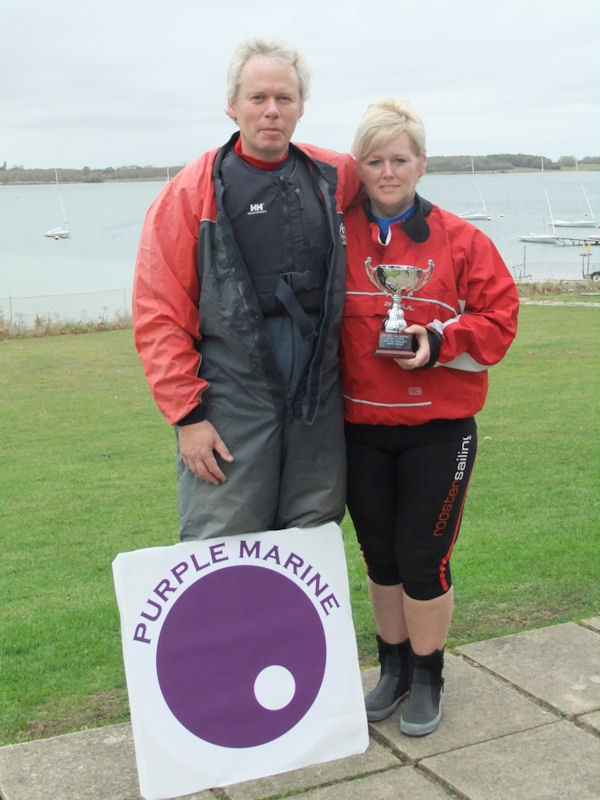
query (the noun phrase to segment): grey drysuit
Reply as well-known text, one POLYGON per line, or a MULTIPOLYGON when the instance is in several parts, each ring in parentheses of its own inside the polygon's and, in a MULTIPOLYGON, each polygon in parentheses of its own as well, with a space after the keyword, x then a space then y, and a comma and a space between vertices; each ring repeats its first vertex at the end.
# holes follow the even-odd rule
POLYGON ((345 287, 345 243, 342 217, 336 206, 336 168, 310 158, 301 150, 290 144, 290 156, 283 172, 264 173, 240 160, 231 150, 237 135, 218 152, 212 173, 217 203, 217 219, 201 221, 198 244, 201 338, 196 345, 201 356, 198 376, 210 382, 201 399, 205 416, 215 427, 236 460, 220 464, 228 480, 219 486, 203 483, 178 459, 178 499, 182 540, 213 537, 244 532, 311 526, 342 519, 345 505, 345 463, 342 402, 339 382, 338 341, 345 287), (272 302, 275 293, 282 303, 272 302), (246 259, 240 254, 245 243, 246 259))

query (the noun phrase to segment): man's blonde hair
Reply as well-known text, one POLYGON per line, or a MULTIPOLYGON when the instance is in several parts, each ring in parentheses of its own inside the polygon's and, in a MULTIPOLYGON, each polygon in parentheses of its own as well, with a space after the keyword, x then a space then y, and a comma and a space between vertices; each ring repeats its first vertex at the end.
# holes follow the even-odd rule
POLYGON ((264 56, 282 61, 295 69, 297 75, 300 98, 302 103, 308 98, 310 89, 310 72, 303 56, 300 51, 282 40, 276 39, 269 40, 254 36, 243 41, 238 45, 231 58, 227 74, 227 99, 230 103, 235 101, 239 89, 241 78, 241 72, 246 62, 254 56, 264 56))

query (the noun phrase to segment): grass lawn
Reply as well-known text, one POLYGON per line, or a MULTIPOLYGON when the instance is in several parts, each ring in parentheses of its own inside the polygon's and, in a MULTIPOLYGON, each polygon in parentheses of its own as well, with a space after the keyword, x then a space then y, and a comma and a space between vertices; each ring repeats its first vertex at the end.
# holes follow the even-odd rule
MULTIPOLYGON (((0 412, 4 429, 0 445, 0 514, 3 550, 1 582, 2 642, 0 697, 0 745, 129 719, 111 564, 117 552, 177 542, 173 433, 153 405, 128 329, 106 332, 0 341, 0 412)), ((599 312, 597 308, 522 306, 518 338, 503 363, 491 371, 489 401, 479 417, 479 452, 452 565, 457 603, 448 646, 548 624, 594 616, 600 612, 600 588, 594 573, 600 558, 598 483, 599 312)), ((344 525, 353 611, 362 664, 374 663, 373 623, 366 593, 364 569, 348 519, 344 525)))

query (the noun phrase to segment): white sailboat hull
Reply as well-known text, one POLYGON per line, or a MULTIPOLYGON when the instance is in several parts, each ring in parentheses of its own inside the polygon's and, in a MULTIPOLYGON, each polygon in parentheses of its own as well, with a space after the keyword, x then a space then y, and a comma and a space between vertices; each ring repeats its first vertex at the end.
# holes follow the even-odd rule
POLYGON ((540 234, 530 233, 530 234, 521 236, 520 239, 521 241, 528 242, 544 244, 551 244, 558 243, 559 237, 555 234, 540 234))
POLYGON ((468 220, 491 220, 491 216, 486 212, 466 212, 458 215, 462 218, 468 220))
POLYGON ((597 221, 593 220, 562 220, 558 219, 553 221, 553 225, 556 227, 583 228, 593 228, 600 227, 597 221))
POLYGON ((43 235, 46 237, 60 239, 70 238, 70 231, 67 229, 58 227, 48 231, 43 235))

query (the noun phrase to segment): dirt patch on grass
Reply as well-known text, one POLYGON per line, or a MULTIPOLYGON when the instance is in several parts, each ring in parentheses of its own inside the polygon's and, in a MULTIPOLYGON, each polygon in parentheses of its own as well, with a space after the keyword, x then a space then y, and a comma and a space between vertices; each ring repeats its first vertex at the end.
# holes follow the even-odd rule
POLYGON ((36 719, 29 722, 26 727, 26 740, 47 738, 81 730, 126 722, 130 719, 128 702, 126 694, 122 691, 107 691, 93 694, 88 696, 84 705, 68 705, 66 700, 64 708, 44 709, 36 719))

